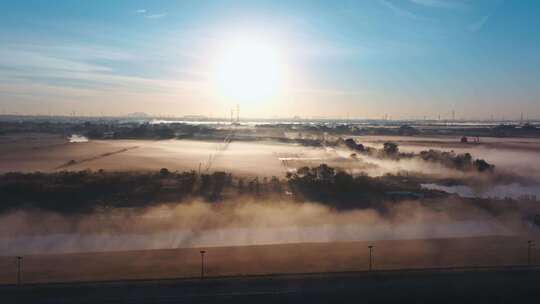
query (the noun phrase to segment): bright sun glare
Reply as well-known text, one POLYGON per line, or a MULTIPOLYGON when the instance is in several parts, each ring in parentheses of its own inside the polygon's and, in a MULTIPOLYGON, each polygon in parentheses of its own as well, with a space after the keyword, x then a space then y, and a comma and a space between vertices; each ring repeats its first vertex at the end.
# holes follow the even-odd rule
POLYGON ((241 39, 232 41, 225 46, 219 56, 216 70, 215 81, 221 96, 231 102, 240 103, 259 103, 270 99, 278 94, 283 84, 284 71, 281 55, 277 47, 268 43, 255 39, 241 39))

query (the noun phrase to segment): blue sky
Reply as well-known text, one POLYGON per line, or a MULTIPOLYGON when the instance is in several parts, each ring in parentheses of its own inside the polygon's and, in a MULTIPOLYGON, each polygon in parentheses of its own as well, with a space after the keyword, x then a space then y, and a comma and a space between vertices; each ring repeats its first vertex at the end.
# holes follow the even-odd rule
POLYGON ((236 101, 220 98, 209 83, 212 62, 219 57, 220 47, 227 44, 232 36, 239 35, 276 45, 282 52, 288 73, 285 87, 271 100, 242 104, 243 115, 262 117, 317 116, 379 118, 386 114, 393 118, 448 117, 454 109, 461 118, 518 118, 521 112, 528 118, 540 118, 540 90, 537 84, 540 74, 540 1, 411 0, 329 1, 16 1, 0 0, 0 111, 5 113, 44 114, 50 113, 63 114, 74 112, 86 115, 120 115, 137 111, 166 115, 198 114, 225 117, 236 101))

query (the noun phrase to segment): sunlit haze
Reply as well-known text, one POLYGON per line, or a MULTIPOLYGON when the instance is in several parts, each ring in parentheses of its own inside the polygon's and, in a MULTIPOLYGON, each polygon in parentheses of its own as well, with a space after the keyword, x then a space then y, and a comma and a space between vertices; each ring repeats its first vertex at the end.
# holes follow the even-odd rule
POLYGON ((279 96, 279 92, 284 89, 286 74, 280 47, 276 42, 264 41, 264 38, 256 38, 250 37, 234 39, 226 43, 216 56, 215 86, 216 93, 221 96, 226 103, 230 104, 239 103, 249 107, 250 104, 259 105, 262 103, 274 103, 279 96))
POLYGON ((273 303, 538 303, 540 289, 540 0, 19 0, 0 0, 0 304, 77 303, 273 303))
POLYGON ((136 112, 161 117, 181 117, 187 114, 226 119, 238 104, 243 118, 301 118, 418 119, 445 119, 508 120, 540 118, 540 90, 537 83, 540 76, 540 39, 538 34, 540 5, 537 1, 468 0, 286 1, 60 1, 0 1, 0 114, 102 116, 121 116, 136 112))

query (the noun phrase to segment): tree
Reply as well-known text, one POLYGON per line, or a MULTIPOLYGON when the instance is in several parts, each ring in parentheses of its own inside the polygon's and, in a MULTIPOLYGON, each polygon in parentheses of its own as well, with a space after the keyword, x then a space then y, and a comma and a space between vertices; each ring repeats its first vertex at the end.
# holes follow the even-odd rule
POLYGON ((170 175, 170 171, 166 168, 161 168, 159 172, 161 176, 168 176, 170 175))
POLYGON ((337 188, 339 192, 347 191, 353 188, 354 186, 354 178, 349 174, 343 171, 340 171, 336 173, 335 178, 335 183, 337 188))
POLYGON ((361 144, 357 144, 355 140, 351 138, 349 138, 344 141, 344 142, 347 147, 353 150, 363 152, 365 151, 365 147, 361 144))
POLYGON ((212 193, 212 197, 216 198, 219 197, 226 183, 227 178, 227 174, 224 172, 214 172, 212 175, 212 184, 213 188, 212 193))
POLYGON ((200 184, 199 191, 201 194, 205 194, 206 193, 210 190, 211 184, 211 176, 208 174, 201 174, 200 178, 201 182, 200 184))
POLYGON ((457 169, 459 169, 466 170, 471 168, 472 161, 472 157, 471 154, 467 153, 463 154, 461 154, 457 155, 454 159, 454 164, 457 169))
POLYGON ((245 186, 244 184, 244 180, 243 178, 239 178, 238 181, 238 191, 239 193, 243 193, 244 191, 245 186))
POLYGON ((399 149, 398 144, 391 142, 385 142, 383 146, 383 150, 386 155, 396 155, 399 151, 399 149))
POLYGON ((272 176, 271 181, 270 179, 271 188, 273 192, 278 192, 278 193, 282 191, 282 189, 281 184, 279 180, 276 176, 272 176))
POLYGON ((183 172, 182 174, 178 175, 178 179, 180 180, 180 186, 182 190, 186 193, 192 193, 197 179, 197 176, 194 170, 189 172, 183 172))
POLYGON ((488 171, 490 172, 493 171, 495 166, 488 163, 484 160, 482 159, 478 159, 474 161, 474 165, 479 172, 483 172, 488 171))
POLYGON ((407 125, 402 125, 398 130, 398 134, 400 135, 409 136, 416 135, 420 133, 417 129, 411 126, 407 125))
POLYGON ((328 182, 332 182, 334 178, 335 174, 335 172, 334 168, 330 167, 329 166, 325 164, 321 164, 318 168, 317 166, 317 178, 322 181, 328 182))
POLYGON ((175 131, 167 127, 161 127, 163 128, 159 128, 156 132, 157 136, 161 139, 168 139, 176 137, 175 136, 175 131))

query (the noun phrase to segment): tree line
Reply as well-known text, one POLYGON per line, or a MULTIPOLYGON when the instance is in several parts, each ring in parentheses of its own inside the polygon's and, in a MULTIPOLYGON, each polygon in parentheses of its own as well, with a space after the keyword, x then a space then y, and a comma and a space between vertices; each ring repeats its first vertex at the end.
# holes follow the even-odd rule
POLYGON ((175 203, 197 198, 216 203, 226 199, 235 199, 241 196, 248 196, 258 198, 270 197, 283 200, 290 199, 298 201, 317 201, 338 208, 364 208, 376 206, 382 201, 429 197, 441 194, 436 192, 422 189, 419 183, 411 180, 405 181, 399 176, 370 177, 366 175, 354 176, 344 171, 323 164, 315 167, 303 167, 287 174, 284 178, 274 177, 235 177, 228 172, 198 173, 194 171, 172 172, 165 168, 154 172, 110 172, 101 170, 95 171, 64 171, 52 173, 7 173, 0 176, 0 212, 19 209, 38 209, 54 211, 62 213, 83 213, 92 212, 97 208, 144 207, 168 202, 175 203))
MULTIPOLYGON (((474 159, 470 153, 465 153, 459 154, 452 151, 443 151, 431 149, 422 151, 418 153, 404 153, 399 151, 399 146, 397 143, 389 142, 384 143, 382 149, 378 149, 370 147, 366 147, 351 138, 347 138, 344 143, 347 147, 355 152, 377 158, 382 159, 389 159, 398 161, 402 159, 419 159, 426 162, 437 163, 445 167, 462 171, 492 172, 495 170, 495 166, 482 159, 474 159)), ((357 155, 353 153, 353 158, 357 155)))

